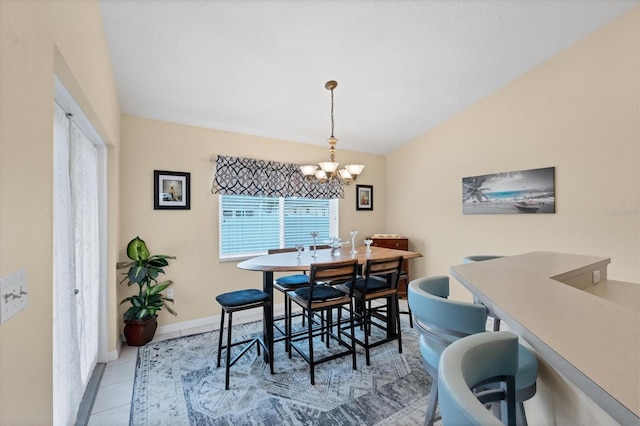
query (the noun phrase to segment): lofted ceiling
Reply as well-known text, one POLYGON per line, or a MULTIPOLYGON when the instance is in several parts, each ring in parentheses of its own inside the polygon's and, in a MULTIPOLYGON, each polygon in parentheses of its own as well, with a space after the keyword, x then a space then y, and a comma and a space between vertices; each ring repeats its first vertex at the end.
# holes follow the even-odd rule
POLYGON ((166 121, 304 143, 326 145, 330 132, 330 92, 323 88, 327 80, 338 80, 335 96, 335 135, 339 140, 337 148, 385 155, 533 68, 640 3, 636 0, 429 0, 421 1, 399 0, 99 0, 115 76, 122 113, 166 121))

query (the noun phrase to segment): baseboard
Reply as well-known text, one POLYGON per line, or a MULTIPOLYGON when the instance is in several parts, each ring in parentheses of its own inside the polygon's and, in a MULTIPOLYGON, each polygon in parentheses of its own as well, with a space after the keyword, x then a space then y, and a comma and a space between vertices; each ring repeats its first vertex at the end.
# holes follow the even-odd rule
POLYGON ((113 351, 108 352, 106 362, 113 361, 117 360, 119 357, 120 352, 121 354, 122 344, 122 339, 117 340, 117 349, 113 351))
MULTIPOLYGON (((215 315, 207 317, 164 325, 159 325, 156 331, 156 334, 165 334, 179 332, 194 328, 207 326, 211 325, 214 330, 219 329, 221 315, 215 315)), ((254 318, 256 315, 256 311, 249 310, 234 313, 234 320, 242 321, 248 318, 254 318)), ((284 313, 284 303, 280 303, 273 305, 274 315, 280 315, 284 313)), ((117 355, 120 351, 121 343, 125 341, 123 334, 121 337, 115 359, 117 359, 117 355)), ((111 361, 111 353, 109 353, 109 358, 111 361)))

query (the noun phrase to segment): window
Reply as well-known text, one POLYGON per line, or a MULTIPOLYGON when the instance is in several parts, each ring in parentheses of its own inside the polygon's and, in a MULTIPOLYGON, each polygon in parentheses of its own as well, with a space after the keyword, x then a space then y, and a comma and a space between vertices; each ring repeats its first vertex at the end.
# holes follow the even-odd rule
POLYGON ((338 224, 338 199, 277 198, 225 195, 221 195, 219 220, 220 232, 220 259, 226 259, 265 254, 268 249, 290 247, 300 244, 310 246, 314 242, 309 233, 315 231, 320 232, 316 242, 320 244, 332 236, 337 236, 338 224))

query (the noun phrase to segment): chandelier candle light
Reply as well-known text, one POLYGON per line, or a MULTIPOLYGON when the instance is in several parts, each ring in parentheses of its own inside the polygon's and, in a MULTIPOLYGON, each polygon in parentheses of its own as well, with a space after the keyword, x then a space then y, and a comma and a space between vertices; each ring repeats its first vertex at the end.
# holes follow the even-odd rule
POLYGON ((339 163, 335 162, 335 147, 338 141, 334 136, 334 115, 333 110, 334 98, 333 91, 337 86, 337 82, 332 80, 325 83, 325 88, 331 91, 331 134, 328 140, 329 143, 330 161, 326 162, 319 162, 319 168, 315 165, 301 165, 300 169, 304 176, 309 180, 315 179, 321 182, 325 182, 328 180, 339 179, 348 184, 356 180, 364 168, 364 165, 358 164, 351 164, 347 165, 342 169, 338 170, 339 163))

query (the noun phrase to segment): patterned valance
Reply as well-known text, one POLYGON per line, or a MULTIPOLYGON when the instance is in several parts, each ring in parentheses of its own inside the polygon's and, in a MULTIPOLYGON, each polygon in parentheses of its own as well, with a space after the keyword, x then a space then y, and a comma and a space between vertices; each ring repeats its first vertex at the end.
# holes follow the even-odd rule
POLYGON ((223 156, 219 155, 216 159, 216 169, 214 181, 212 187, 212 192, 217 194, 271 197, 283 197, 287 198, 294 197, 320 199, 344 198, 344 192, 343 183, 337 180, 324 183, 313 181, 307 181, 299 169, 299 165, 292 163, 284 163, 246 158, 223 156))

